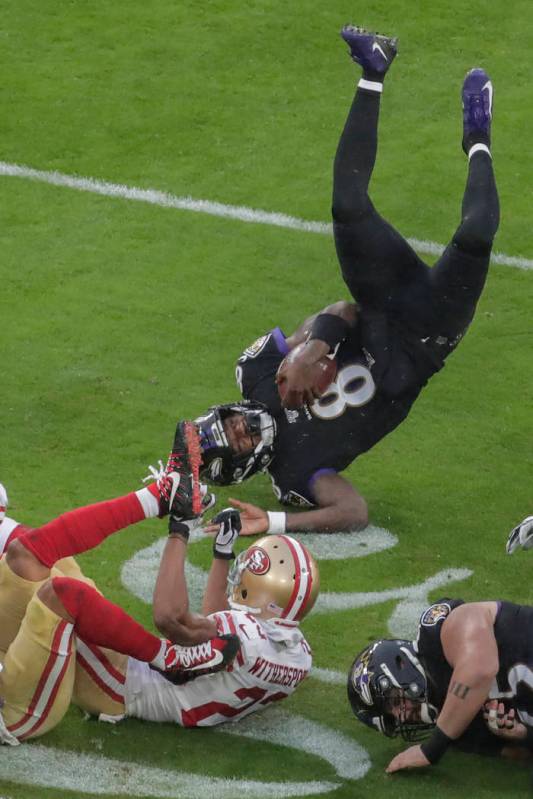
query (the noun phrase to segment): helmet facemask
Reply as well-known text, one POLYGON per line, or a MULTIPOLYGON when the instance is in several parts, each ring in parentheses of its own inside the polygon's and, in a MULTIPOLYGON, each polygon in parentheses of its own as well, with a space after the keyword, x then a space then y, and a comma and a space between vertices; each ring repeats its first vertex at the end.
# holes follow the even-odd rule
POLYGON ((276 433, 275 421, 265 406, 258 402, 245 401, 237 403, 211 407, 205 415, 196 419, 195 423, 199 431, 202 456, 201 478, 215 484, 224 485, 239 483, 258 472, 266 470, 274 456, 274 441, 276 433), (245 452, 235 452, 229 442, 225 425, 227 418, 236 414, 242 415, 251 444, 250 449, 245 452), (259 442, 254 445, 253 438, 259 438, 259 442))
POLYGON ((350 671, 348 681, 348 697, 355 715, 362 721, 390 737, 400 736, 407 741, 412 742, 424 739, 434 727, 438 712, 428 701, 426 674, 418 658, 411 642, 399 640, 385 640, 376 642, 363 650, 355 660, 350 671))

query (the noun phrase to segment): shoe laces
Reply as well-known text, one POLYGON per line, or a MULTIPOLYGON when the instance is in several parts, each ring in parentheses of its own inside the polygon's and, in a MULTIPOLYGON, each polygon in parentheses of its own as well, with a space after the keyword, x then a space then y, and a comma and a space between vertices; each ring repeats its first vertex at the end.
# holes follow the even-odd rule
POLYGON ((169 477, 169 472, 174 471, 173 469, 169 469, 169 461, 165 467, 160 459, 157 467, 150 465, 148 466, 149 474, 141 480, 144 484, 149 481, 155 481, 158 489, 163 497, 168 501, 172 487, 172 482, 169 477))
POLYGON ((158 467, 154 467, 153 465, 148 465, 149 474, 143 478, 142 477, 142 482, 145 483, 149 481, 155 481, 157 482, 162 479, 165 475, 165 467, 160 459, 158 462, 158 467))
POLYGON ((197 665, 204 665, 209 666, 209 661, 212 657, 213 653, 211 643, 212 642, 209 641, 189 647, 173 647, 175 658, 174 662, 171 661, 170 668, 189 669, 197 665))
POLYGON ((212 658, 212 651, 211 642, 209 641, 190 648, 189 650, 185 650, 185 658, 189 660, 188 666, 191 666, 205 663, 205 661, 212 658))

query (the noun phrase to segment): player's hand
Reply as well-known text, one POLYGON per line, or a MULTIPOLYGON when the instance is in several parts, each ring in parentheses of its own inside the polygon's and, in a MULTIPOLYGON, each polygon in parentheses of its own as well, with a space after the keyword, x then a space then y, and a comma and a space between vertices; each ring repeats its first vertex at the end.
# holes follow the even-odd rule
POLYGON ((504 703, 494 699, 486 702, 483 709, 483 713, 484 719, 489 729, 494 735, 510 740, 521 740, 525 739, 527 732, 526 726, 520 722, 516 716, 514 708, 507 710, 504 703))
POLYGON ((386 769, 386 773, 392 773, 400 770, 425 767, 431 765, 423 753, 419 745, 414 745, 394 757, 386 769))
POLYGON ((316 359, 310 360, 303 353, 291 358, 290 355, 282 362, 276 376, 276 384, 286 380, 286 388, 282 402, 283 406, 289 409, 297 409, 306 404, 311 404, 321 395, 314 385, 316 374, 313 365, 316 359))
POLYGON ((230 507, 221 511, 213 518, 212 524, 220 526, 213 542, 213 554, 216 558, 229 560, 235 557, 233 550, 234 543, 240 535, 241 527, 240 512, 234 508, 230 507))
MULTIPOLYGON (((240 511, 240 518, 242 527, 240 532, 240 536, 246 536, 266 533, 269 527, 269 521, 267 513, 259 507, 252 504, 239 501, 234 498, 229 498, 230 504, 240 511)), ((208 534, 213 534, 218 532, 218 526, 212 522, 203 529, 208 534)))

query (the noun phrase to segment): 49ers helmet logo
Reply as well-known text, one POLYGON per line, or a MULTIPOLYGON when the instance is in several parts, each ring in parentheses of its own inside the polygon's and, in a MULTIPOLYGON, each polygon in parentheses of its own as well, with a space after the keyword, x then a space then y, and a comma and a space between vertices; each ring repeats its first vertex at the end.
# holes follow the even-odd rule
POLYGON ((271 564, 270 559, 266 551, 259 547, 254 547, 250 549, 246 565, 249 571, 256 575, 261 575, 265 574, 269 571, 271 564))

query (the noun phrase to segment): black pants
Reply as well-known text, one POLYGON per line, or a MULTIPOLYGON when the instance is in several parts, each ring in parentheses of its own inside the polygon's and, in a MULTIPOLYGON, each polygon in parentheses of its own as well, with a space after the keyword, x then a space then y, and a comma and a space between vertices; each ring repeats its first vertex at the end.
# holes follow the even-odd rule
POLYGON ((380 94, 358 89, 340 140, 334 164, 333 223, 336 248, 344 279, 355 300, 365 308, 384 314, 417 335, 442 340, 444 357, 452 349, 468 327, 485 282, 492 244, 499 222, 499 204, 490 155, 483 152, 476 153, 470 160, 466 187, 463 202, 461 223, 448 246, 433 268, 428 267, 399 233, 377 213, 368 195, 368 187, 376 156, 380 94))

